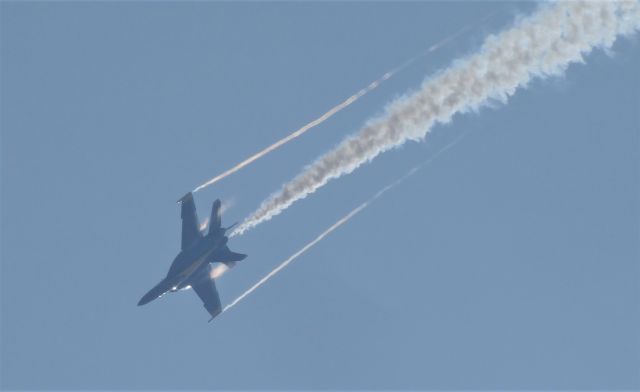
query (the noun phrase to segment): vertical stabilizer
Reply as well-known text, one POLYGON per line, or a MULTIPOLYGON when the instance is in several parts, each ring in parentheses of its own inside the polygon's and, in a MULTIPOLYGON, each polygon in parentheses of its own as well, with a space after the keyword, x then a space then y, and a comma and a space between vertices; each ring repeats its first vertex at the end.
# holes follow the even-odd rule
POLYGON ((209 227, 209 234, 213 233, 221 229, 221 203, 220 199, 216 199, 213 204, 210 218, 209 227))

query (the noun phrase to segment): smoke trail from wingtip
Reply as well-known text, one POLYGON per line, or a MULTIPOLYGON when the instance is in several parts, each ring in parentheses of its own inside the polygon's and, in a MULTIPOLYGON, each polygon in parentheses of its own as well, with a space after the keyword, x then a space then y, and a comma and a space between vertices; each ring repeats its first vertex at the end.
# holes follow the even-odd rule
POLYGON ((317 237, 288 258, 247 290, 233 301, 223 308, 222 312, 225 312, 237 304, 250 294, 283 269, 294 260, 319 242, 336 229, 345 223, 363 209, 367 207, 368 203, 364 203, 357 207, 335 223, 317 237))
POLYGON ((333 107, 316 119, 306 124, 295 131, 237 164, 237 165, 214 177, 195 188, 192 192, 197 192, 221 180, 230 175, 235 173, 266 155, 305 133, 311 129, 321 124, 336 114, 349 106, 365 95, 377 88, 385 81, 389 79, 422 57, 439 49, 447 44, 479 23, 483 22, 497 13, 497 11, 486 16, 476 23, 465 26, 456 32, 432 45, 425 51, 413 57, 390 71, 385 73, 379 78, 349 97, 344 101, 333 107))
POLYGON ((384 81, 392 77, 394 72, 387 72, 380 78, 371 83, 366 87, 362 89, 339 104, 335 106, 316 119, 306 124, 292 133, 274 143, 246 159, 233 167, 195 188, 192 192, 197 192, 209 186, 238 171, 294 139, 302 135, 311 129, 319 125, 337 113, 350 105, 366 94, 378 87, 384 81))
POLYGON ((355 208, 324 231, 314 239, 285 260, 234 300, 223 308, 222 313, 236 305, 254 291, 265 283, 296 259, 318 243, 335 230, 344 224, 388 191, 399 185, 413 175, 420 169, 429 164, 445 152, 460 142, 467 132, 464 132, 453 141, 442 148, 429 158, 414 167, 398 179, 381 189, 366 201, 355 208))
POLYGON ((455 62, 447 68, 424 82, 419 90, 391 103, 381 117, 370 121, 356 134, 349 137, 332 150, 320 157, 268 199, 231 234, 238 235, 282 212, 296 201, 306 197, 331 180, 352 172, 381 153, 404 144, 407 140, 422 140, 435 123, 448 123, 454 114, 477 110, 493 101, 505 102, 519 88, 525 87, 532 79, 562 74, 570 63, 583 62, 583 57, 595 48, 610 48, 619 35, 630 35, 640 29, 640 7, 638 1, 621 1, 617 2, 561 2, 543 6, 532 15, 519 21, 512 27, 498 34, 489 36, 477 53, 455 62))

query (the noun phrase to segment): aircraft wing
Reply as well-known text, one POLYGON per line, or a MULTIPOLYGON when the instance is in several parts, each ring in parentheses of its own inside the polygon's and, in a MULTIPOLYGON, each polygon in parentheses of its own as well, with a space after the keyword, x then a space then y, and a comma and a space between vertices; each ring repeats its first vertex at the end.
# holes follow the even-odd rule
POLYGON ((213 318, 222 312, 222 308, 220 299, 216 288, 214 279, 210 279, 207 273, 206 278, 198 279, 198 283, 191 286, 203 302, 203 305, 212 317, 213 318))
POLYGON ((202 237, 202 234, 199 229, 198 222, 194 200, 191 191, 179 200, 181 204, 182 234, 181 249, 184 250, 190 247, 194 242, 202 237))

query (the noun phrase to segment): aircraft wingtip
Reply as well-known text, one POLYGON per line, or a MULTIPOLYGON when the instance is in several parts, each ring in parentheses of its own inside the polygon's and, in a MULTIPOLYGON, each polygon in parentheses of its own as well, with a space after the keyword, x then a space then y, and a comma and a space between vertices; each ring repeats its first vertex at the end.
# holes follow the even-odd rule
POLYGON ((222 309, 219 309, 213 313, 211 313, 211 317, 208 321, 209 323, 215 318, 223 312, 222 309))
POLYGON ((188 193, 181 197, 177 202, 177 203, 181 203, 188 199, 193 198, 192 192, 188 192, 188 193))

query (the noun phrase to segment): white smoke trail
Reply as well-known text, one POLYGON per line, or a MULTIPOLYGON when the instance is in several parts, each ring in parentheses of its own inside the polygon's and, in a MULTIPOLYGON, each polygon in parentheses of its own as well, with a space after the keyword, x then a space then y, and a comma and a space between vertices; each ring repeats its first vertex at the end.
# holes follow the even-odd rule
POLYGON ((362 89, 339 104, 335 106, 316 119, 306 124, 290 134, 267 147, 224 172, 200 185, 193 190, 194 193, 199 191, 209 186, 238 171, 294 139, 302 135, 311 129, 319 125, 356 101, 360 98, 376 88, 384 81, 393 76, 393 71, 385 73, 381 78, 371 83, 366 87, 362 89))
POLYGON ((312 241, 288 258, 246 291, 230 303, 223 308, 222 312, 225 312, 234 306, 276 274, 283 269, 294 260, 319 242, 329 234, 340 226, 345 223, 369 204, 365 203, 360 205, 327 229, 312 241))
POLYGON ((197 192, 213 184, 238 171, 294 139, 302 135, 311 129, 321 124, 336 114, 349 106, 365 95, 375 89, 381 84, 416 61, 420 58, 439 49, 480 23, 485 21, 497 13, 497 11, 486 16, 476 23, 467 25, 463 27, 454 33, 432 45, 425 51, 415 56, 396 67, 354 94, 342 102, 333 107, 316 119, 306 124, 295 131, 260 151, 242 161, 235 166, 205 182, 194 189, 193 192, 197 192))
POLYGON ((442 148, 428 159, 415 166, 400 178, 383 188, 366 201, 355 208, 311 241, 280 264, 234 300, 223 308, 222 313, 233 307, 291 263, 291 262, 311 248, 339 227, 344 224, 388 191, 397 186, 413 175, 419 170, 429 164, 445 152, 460 142, 467 132, 464 132, 452 142, 442 148))
POLYGON ((496 35, 489 36, 477 53, 455 62, 448 68, 424 82, 419 90, 393 102, 387 107, 383 116, 367 123, 361 130, 315 161, 268 199, 231 234, 238 235, 280 213, 296 201, 305 197, 333 179, 349 173, 386 150, 399 146, 409 140, 420 140, 425 137, 435 123, 448 123, 454 114, 477 110, 482 106, 496 100, 504 103, 520 87, 525 87, 532 79, 562 74, 571 63, 583 62, 583 56, 596 48, 611 48, 618 35, 630 35, 640 28, 640 7, 638 1, 620 1, 616 2, 561 2, 543 6, 534 14, 517 22, 515 26, 496 35))

